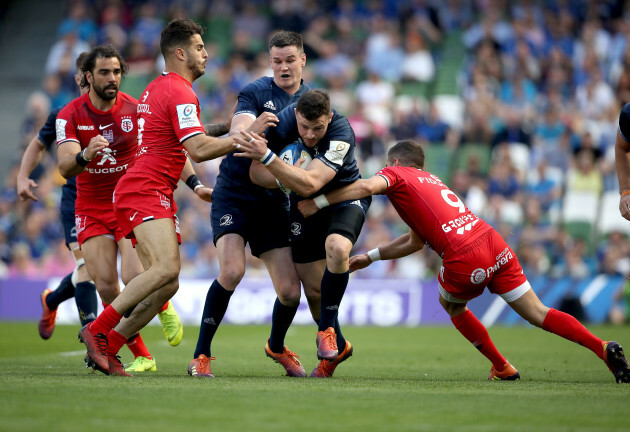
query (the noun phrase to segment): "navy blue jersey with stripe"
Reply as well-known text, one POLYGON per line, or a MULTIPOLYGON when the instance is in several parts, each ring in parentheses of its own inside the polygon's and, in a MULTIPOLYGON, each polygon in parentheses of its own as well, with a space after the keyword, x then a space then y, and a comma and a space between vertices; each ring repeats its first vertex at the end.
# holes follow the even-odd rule
MULTIPOLYGON (((56 118, 63 107, 58 107, 51 111, 45 123, 40 130, 38 134, 38 138, 44 145, 47 151, 54 152, 55 156, 57 152, 56 139, 56 118)), ((70 189, 76 199, 76 177, 71 177, 64 186, 70 189)))
MULTIPOLYGON (((306 148, 314 159, 318 159, 336 172, 335 176, 312 196, 317 196, 350 184, 361 178, 355 156, 355 133, 346 117, 337 113, 333 109, 333 117, 327 129, 326 133, 313 149, 306 148)), ((267 132, 268 145, 277 155, 287 145, 297 141, 301 141, 298 132, 296 116, 294 110, 296 104, 292 104, 281 111, 278 115, 279 123, 276 128, 269 128, 267 132)), ((292 193, 292 199, 304 199, 292 193)))
MULTIPOLYGON (((297 101, 304 92, 310 89, 309 85, 302 84, 296 94, 290 95, 276 85, 272 77, 262 77, 247 85, 238 94, 238 104, 234 115, 249 114, 256 117, 266 111, 277 114, 288 105, 297 101)), ((229 189, 231 194, 237 194, 245 198, 254 198, 255 193, 267 196, 270 191, 253 184, 250 179, 249 172, 252 160, 245 158, 239 158, 230 153, 221 161, 219 174, 215 188, 225 187, 229 189)), ((272 190, 274 195, 279 194, 278 190, 272 190)))
POLYGON ((622 136, 626 141, 630 142, 630 103, 626 103, 623 107, 620 114, 619 119, 619 129, 622 136))

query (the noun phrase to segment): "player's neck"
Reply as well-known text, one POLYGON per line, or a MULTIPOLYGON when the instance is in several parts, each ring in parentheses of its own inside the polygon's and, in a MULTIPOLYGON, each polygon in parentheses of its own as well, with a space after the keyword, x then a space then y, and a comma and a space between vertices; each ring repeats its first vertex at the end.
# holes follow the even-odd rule
POLYGON ((192 73, 189 68, 185 66, 183 67, 179 67, 178 68, 179 64, 175 65, 171 65, 167 63, 165 67, 165 72, 170 73, 174 73, 180 76, 186 80, 192 85, 192 84, 195 79, 192 73))
POLYGON ((117 98, 110 100, 104 100, 100 97, 92 90, 90 90, 88 95, 91 103, 97 109, 101 111, 108 111, 115 105, 117 98))

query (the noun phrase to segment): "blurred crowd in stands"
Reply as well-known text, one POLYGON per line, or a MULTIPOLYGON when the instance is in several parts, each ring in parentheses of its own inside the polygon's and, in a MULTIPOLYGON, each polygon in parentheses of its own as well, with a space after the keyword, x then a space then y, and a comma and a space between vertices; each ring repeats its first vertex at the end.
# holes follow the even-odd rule
MULTIPOLYGON (((614 146, 619 110, 630 98, 630 7, 623 0, 362 0, 213 0, 68 0, 66 18, 59 24, 56 39, 45 62, 46 75, 41 88, 29 98, 22 128, 22 150, 44 122, 51 108, 64 104, 77 95, 72 77, 75 57, 96 44, 111 43, 122 52, 131 67, 122 89, 137 98, 146 84, 162 70, 159 43, 161 27, 172 18, 189 16, 208 28, 205 39, 209 57, 206 74, 195 83, 206 123, 225 120, 241 87, 270 71, 266 44, 271 34, 281 28, 303 34, 307 59, 304 81, 330 91, 333 107, 349 118, 357 137, 358 156, 364 178, 382 168, 388 147, 398 139, 413 138, 423 143, 427 151, 427 169, 445 180, 471 209, 498 229, 516 250, 528 277, 544 276, 581 278, 601 273, 626 275, 630 270, 630 222, 618 221, 618 187, 614 163, 614 146)), ((75 267, 70 254, 66 252, 58 214, 61 178, 55 168, 55 155, 45 157, 36 172, 38 202, 16 201, 15 177, 19 159, 5 178, 0 201, 0 254, 7 275, 18 276, 65 275, 75 267)), ((209 222, 210 207, 184 186, 177 190, 182 236, 182 276, 212 279, 218 274, 218 263, 209 222)), ((384 197, 376 197, 355 250, 362 253, 401 234, 406 229, 384 197)), ((426 250, 395 262, 380 261, 355 276, 363 278, 398 277, 429 278, 439 272, 440 258, 426 250)), ((219 160, 196 166, 205 185, 214 185, 219 160)), ((262 264, 252 257, 247 274, 265 273, 262 264)))

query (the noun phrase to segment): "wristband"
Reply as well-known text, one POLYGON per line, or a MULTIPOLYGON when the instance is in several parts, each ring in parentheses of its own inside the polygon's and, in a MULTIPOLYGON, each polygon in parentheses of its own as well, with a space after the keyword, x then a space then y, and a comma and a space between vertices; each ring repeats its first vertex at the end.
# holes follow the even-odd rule
POLYGON ((376 261, 381 260, 380 252, 378 248, 376 248, 367 252, 368 257, 370 258, 371 262, 375 262, 376 261))
POLYGON ((258 160, 265 166, 267 166, 275 159, 276 155, 269 149, 267 149, 267 151, 263 157, 258 160))
POLYGON ((196 174, 192 174, 187 178, 186 182, 187 186, 192 190, 195 191, 199 188, 204 186, 203 185, 196 174))
POLYGON ((314 198, 313 200, 316 206, 320 209, 329 206, 329 203, 324 193, 314 198))
POLYGON ((623 197, 625 195, 630 194, 630 190, 626 190, 626 191, 620 194, 620 197, 623 197))
POLYGON ((82 167, 86 167, 89 164, 90 160, 87 160, 84 155, 84 150, 81 150, 80 152, 76 154, 75 159, 76 163, 80 166, 82 167))

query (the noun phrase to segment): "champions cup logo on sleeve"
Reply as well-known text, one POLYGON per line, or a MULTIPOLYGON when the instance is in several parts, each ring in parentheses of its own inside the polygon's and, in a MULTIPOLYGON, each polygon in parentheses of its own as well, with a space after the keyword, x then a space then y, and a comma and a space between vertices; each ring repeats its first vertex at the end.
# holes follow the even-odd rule
POLYGON ((65 139, 66 139, 66 134, 65 129, 67 122, 66 120, 62 119, 56 119, 56 137, 58 141, 65 139))
POLYGON ((328 149, 325 154, 325 158, 331 162, 337 165, 342 165, 345 157, 347 153, 350 148, 350 144, 342 141, 331 141, 328 149))
POLYGON ((196 105, 192 104, 182 104, 176 106, 180 129, 195 127, 201 127, 198 117, 197 119, 197 110, 196 105))

